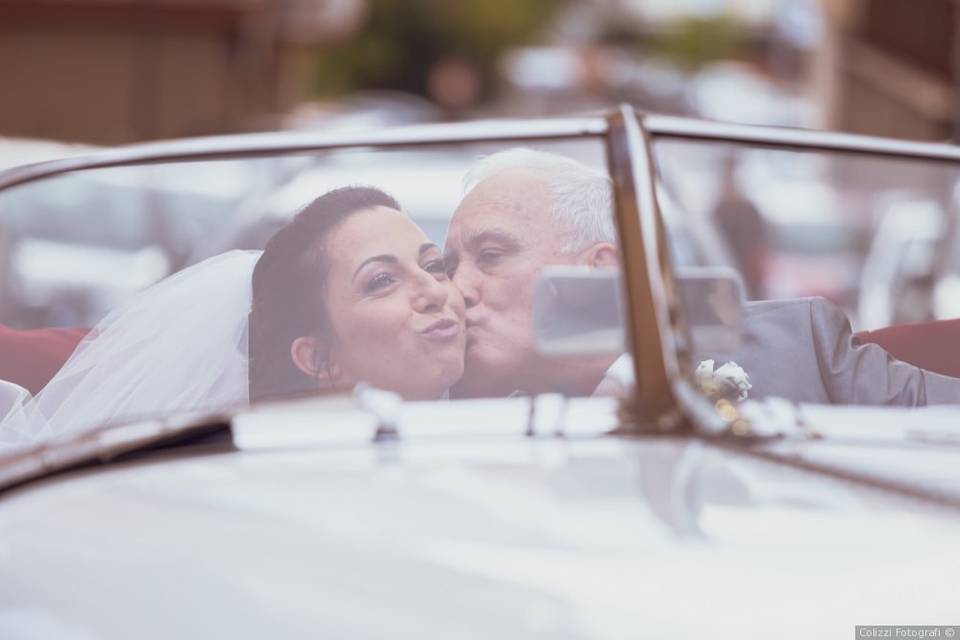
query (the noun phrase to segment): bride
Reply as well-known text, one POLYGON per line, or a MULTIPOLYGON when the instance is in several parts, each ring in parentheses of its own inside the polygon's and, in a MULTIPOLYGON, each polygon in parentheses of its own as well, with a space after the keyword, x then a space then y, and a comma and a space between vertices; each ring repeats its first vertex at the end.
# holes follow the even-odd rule
POLYGON ((32 441, 83 428, 175 412, 215 410, 263 400, 330 389, 347 389, 362 381, 412 399, 442 398, 463 373, 465 338, 463 297, 448 278, 441 251, 387 194, 372 187, 346 187, 329 192, 310 203, 259 252, 235 251, 217 256, 182 271, 138 294, 100 322, 49 384, 35 398, 17 401, 0 423, 0 443, 32 441))

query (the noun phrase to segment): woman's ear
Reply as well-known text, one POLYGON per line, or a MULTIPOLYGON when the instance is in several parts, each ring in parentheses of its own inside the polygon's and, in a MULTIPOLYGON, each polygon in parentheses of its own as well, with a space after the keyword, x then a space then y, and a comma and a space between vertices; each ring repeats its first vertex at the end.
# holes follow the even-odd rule
POLYGON ((606 242, 599 242, 588 248, 581 256, 581 262, 591 267, 618 267, 620 263, 619 256, 617 248, 614 244, 606 242))
POLYGON ((333 386, 339 375, 339 368, 335 363, 330 361, 328 350, 319 338, 312 336, 303 336, 294 340, 291 344, 290 353, 293 362, 298 369, 311 378, 316 380, 321 388, 328 388, 333 386))

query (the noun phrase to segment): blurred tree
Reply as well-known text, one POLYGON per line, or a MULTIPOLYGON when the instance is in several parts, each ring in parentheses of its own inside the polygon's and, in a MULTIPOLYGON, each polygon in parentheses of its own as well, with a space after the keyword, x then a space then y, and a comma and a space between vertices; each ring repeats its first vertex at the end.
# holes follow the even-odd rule
POLYGON ((384 89, 405 91, 429 97, 449 108, 456 109, 489 95, 493 89, 498 58, 506 49, 536 40, 551 24, 553 19, 569 0, 368 0, 366 24, 349 38, 317 50, 315 57, 314 88, 319 95, 339 94, 362 89, 384 89))
POLYGON ((713 14, 690 14, 665 22, 647 22, 635 15, 614 10, 602 17, 594 41, 603 45, 632 49, 641 56, 653 56, 671 63, 679 69, 694 71, 706 64, 721 60, 749 58, 754 56, 757 47, 763 39, 763 33, 753 33, 734 13, 724 12, 713 14))
POLYGON ((653 51, 681 68, 692 70, 712 61, 736 58, 744 54, 749 48, 749 36, 744 26, 735 16, 728 14, 720 14, 713 16, 688 16, 676 21, 652 39, 653 51))

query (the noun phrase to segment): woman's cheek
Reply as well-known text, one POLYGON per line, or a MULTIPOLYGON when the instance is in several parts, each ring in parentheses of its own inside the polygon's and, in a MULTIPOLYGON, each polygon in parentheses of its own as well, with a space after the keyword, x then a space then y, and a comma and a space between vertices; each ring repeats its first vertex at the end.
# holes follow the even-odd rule
POLYGON ((372 342, 391 341, 405 328, 408 314, 405 309, 405 305, 400 301, 401 296, 387 296, 372 301, 354 320, 358 328, 362 330, 367 340, 372 342))
POLYGON ((388 299, 382 298, 363 301, 348 312, 340 315, 338 333, 339 342, 344 346, 341 356, 342 362, 351 378, 362 380, 390 388, 394 371, 405 358, 402 342, 398 338, 403 322, 398 316, 396 306, 388 299))
POLYGON ((390 298, 379 298, 366 300, 344 305, 337 310, 334 325, 338 340, 343 345, 350 346, 346 355, 347 360, 369 360, 371 353, 382 353, 381 345, 389 345, 396 335, 396 312, 390 298))

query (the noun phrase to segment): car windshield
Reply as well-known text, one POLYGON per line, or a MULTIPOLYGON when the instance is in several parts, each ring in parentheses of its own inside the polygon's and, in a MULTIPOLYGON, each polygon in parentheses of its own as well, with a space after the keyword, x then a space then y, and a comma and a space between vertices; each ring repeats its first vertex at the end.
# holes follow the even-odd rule
POLYGON ((132 163, 72 171, 18 184, 0 192, 0 443, 28 443, 91 427, 172 414, 203 413, 309 394, 349 391, 363 385, 390 391, 409 402, 542 395, 624 397, 680 374, 711 400, 725 418, 778 398, 802 405, 915 406, 960 403, 960 353, 956 353, 960 272, 957 171, 951 162, 868 153, 701 140, 659 132, 651 137, 651 190, 666 230, 667 288, 640 306, 635 280, 630 326, 619 272, 643 251, 618 238, 615 207, 625 221, 647 202, 634 173, 606 166, 613 154, 598 133, 495 142, 365 145, 295 153, 281 146, 272 154, 132 163), (679 368, 651 384, 660 346, 675 346, 679 368), (638 320, 645 307, 664 312, 673 331, 638 320), (633 356, 625 335, 638 340, 633 356))
MULTIPOLYGON (((613 211, 613 188, 601 139, 584 137, 547 141, 348 148, 311 153, 140 164, 73 171, 17 185, 0 192, 0 418, 0 443, 30 442, 89 427, 181 412, 211 411, 304 394, 351 390, 361 383, 395 392, 407 400, 486 398, 558 393, 568 396, 625 393, 632 370, 620 348, 563 350, 577 305, 564 304, 562 287, 545 275, 557 267, 567 277, 616 271, 619 258, 613 211)), ((598 280, 608 293, 590 300, 619 326, 620 291, 610 278, 598 280)))
POLYGON ((960 321, 958 217, 960 176, 956 163, 866 153, 780 148, 774 145, 705 141, 660 136, 653 143, 658 172, 658 194, 668 230, 672 260, 678 273, 733 271, 747 301, 739 312, 718 306, 706 313, 702 304, 713 292, 684 300, 690 316, 735 315, 743 327, 739 344, 720 345, 693 329, 693 355, 686 364, 688 372, 713 399, 738 401, 784 398, 795 403, 900 406, 960 403, 960 321))

